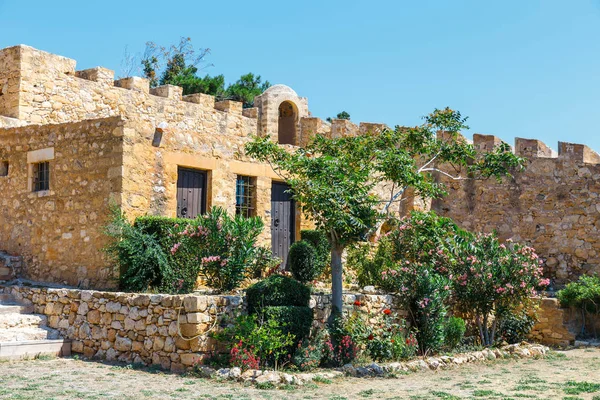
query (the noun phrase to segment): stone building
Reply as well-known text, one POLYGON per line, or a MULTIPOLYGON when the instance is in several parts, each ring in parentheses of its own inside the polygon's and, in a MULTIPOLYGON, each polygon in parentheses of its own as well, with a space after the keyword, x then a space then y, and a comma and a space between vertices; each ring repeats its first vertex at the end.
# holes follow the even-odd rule
MULTIPOLYGON (((303 146, 315 134, 337 137, 381 129, 384 125, 335 120, 330 124, 310 115, 307 100, 285 85, 274 85, 255 99, 255 108, 243 109, 241 102, 217 101, 211 96, 200 94, 182 96, 182 88, 169 85, 150 88, 148 80, 134 76, 115 80, 113 71, 100 67, 76 71, 76 61, 21 45, 0 50, 0 280, 17 272, 29 279, 84 287, 107 288, 115 285, 116 272, 101 250, 107 243, 103 232, 111 202, 120 205, 130 218, 144 214, 193 217, 213 206, 222 206, 232 213, 261 216, 267 226, 261 240, 272 245, 274 253, 284 258, 304 223, 286 191, 286 186, 268 165, 248 159, 242 150, 252 135, 268 135, 284 146, 303 146)), ((583 145, 560 143, 558 155, 538 140, 517 139, 515 152, 528 158, 528 169, 503 183, 462 181, 450 183, 450 195, 433 203, 434 209, 455 219, 460 225, 473 230, 498 231, 502 237, 530 242, 543 257, 549 274, 559 285, 584 273, 600 272, 600 203, 600 156, 583 145)), ((475 135, 474 143, 482 152, 500 141, 493 136, 475 135)))
POLYGON ((242 109, 242 103, 231 101, 216 102, 214 97, 201 94, 182 96, 182 88, 169 85, 150 88, 147 79, 132 77, 115 80, 113 71, 100 67, 76 71, 74 60, 21 45, 0 50, 0 250, 22 257, 21 276, 35 280, 95 288, 112 287, 115 283, 115 272, 101 250, 107 242, 103 232, 111 202, 118 203, 129 217, 147 214, 173 216, 194 217, 213 206, 225 207, 230 213, 261 216, 266 226, 262 241, 271 243, 275 254, 285 258, 289 245, 298 237, 302 221, 281 180, 268 165, 256 163, 243 155, 243 148, 253 134, 269 135, 283 145, 294 146, 304 143, 314 134, 349 135, 372 129, 374 124, 355 125, 349 121, 335 120, 330 124, 310 116, 307 99, 299 96, 288 86, 274 85, 255 99, 256 108, 242 109))

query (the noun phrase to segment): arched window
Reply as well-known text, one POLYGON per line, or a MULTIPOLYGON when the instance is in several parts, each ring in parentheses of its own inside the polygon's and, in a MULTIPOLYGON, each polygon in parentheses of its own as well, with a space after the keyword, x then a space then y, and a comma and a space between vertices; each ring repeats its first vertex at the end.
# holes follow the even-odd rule
POLYGON ((292 103, 288 101, 285 101, 280 104, 279 108, 278 131, 278 143, 296 145, 296 133, 297 115, 296 106, 292 103))

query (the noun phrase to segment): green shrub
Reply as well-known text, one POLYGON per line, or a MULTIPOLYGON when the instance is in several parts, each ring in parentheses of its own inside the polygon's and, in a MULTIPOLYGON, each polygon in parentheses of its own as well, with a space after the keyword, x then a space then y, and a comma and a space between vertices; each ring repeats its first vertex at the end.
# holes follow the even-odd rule
POLYGON ((252 278, 259 278, 263 276, 263 274, 273 269, 281 264, 282 260, 278 257, 274 256, 270 247, 261 246, 256 248, 256 256, 253 263, 252 262, 249 268, 249 276, 252 278))
POLYGON ((600 279, 597 275, 589 276, 579 276, 578 281, 567 284, 565 288, 556 293, 562 307, 567 307, 580 308, 592 313, 598 313, 598 306, 600 306, 600 279))
POLYGON ((444 343, 447 348, 451 350, 456 348, 462 343, 466 330, 466 324, 463 319, 458 317, 452 316, 446 321, 444 329, 444 343))
POLYGON ((317 253, 313 246, 306 241, 302 240, 292 244, 289 250, 288 259, 288 268, 295 279, 303 283, 310 282, 320 275, 322 271, 319 268, 317 257, 317 253))
POLYGON ((301 240, 309 242, 313 246, 316 251, 317 255, 317 262, 321 271, 322 271, 330 264, 331 254, 331 248, 327 236, 324 231, 318 230, 301 230, 301 240))
POLYGON ((277 306, 291 306, 308 307, 310 300, 310 289, 301 283, 291 278, 280 275, 273 275, 247 288, 246 297, 248 308, 248 312, 251 314, 258 312, 262 307, 277 306))
POLYGON ((167 256, 155 234, 148 233, 139 227, 130 225, 124 214, 117 208, 111 208, 112 218, 104 232, 114 240, 104 249, 118 266, 120 271, 119 280, 120 289, 139 292, 155 288, 163 287, 167 279, 172 275, 167 256))
POLYGON ((296 345, 300 341, 305 339, 309 336, 313 320, 313 311, 311 308, 302 306, 267 306, 262 309, 260 314, 264 320, 276 320, 281 329, 284 334, 288 333, 294 336, 296 345))
POLYGON ((527 314, 520 315, 510 314, 500 320, 498 330, 499 340, 504 340, 510 344, 517 343, 525 340, 535 324, 535 318, 527 314))
POLYGON ((392 254, 393 247, 390 238, 386 237, 381 237, 375 249, 371 243, 359 243, 349 249, 347 259, 347 267, 355 272, 358 284, 362 287, 371 285, 381 287, 386 284, 382 281, 382 272, 385 270, 395 268, 396 263, 392 254))
MULTIPOLYGON (((136 218, 133 224, 134 227, 138 228, 143 232, 152 235, 160 241, 163 246, 168 246, 172 245, 173 239, 171 235, 178 230, 179 226, 185 226, 190 223, 190 219, 163 217, 165 216, 142 216, 136 218)), ((170 250, 170 246, 166 248, 170 250)))
POLYGON ((275 319, 265 319, 255 315, 242 315, 237 318, 233 324, 222 331, 211 335, 218 341, 226 347, 230 354, 230 365, 256 369, 254 364, 258 363, 261 367, 276 367, 287 357, 294 342, 295 338, 291 333, 285 332, 281 324, 275 319))

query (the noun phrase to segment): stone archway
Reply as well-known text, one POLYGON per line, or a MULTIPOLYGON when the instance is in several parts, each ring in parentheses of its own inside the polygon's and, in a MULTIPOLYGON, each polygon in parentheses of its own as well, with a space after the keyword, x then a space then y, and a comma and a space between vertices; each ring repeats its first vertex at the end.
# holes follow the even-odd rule
POLYGON ((278 132, 278 144, 287 144, 296 145, 297 139, 296 141, 297 112, 297 108, 295 104, 289 101, 284 101, 279 105, 278 132))

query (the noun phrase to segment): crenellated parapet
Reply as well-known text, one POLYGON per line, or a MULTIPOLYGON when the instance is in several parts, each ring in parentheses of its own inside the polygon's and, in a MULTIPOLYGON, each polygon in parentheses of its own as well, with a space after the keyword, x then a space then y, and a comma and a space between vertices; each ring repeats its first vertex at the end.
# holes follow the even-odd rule
POLYGON ((532 139, 519 138, 515 138, 515 154, 522 157, 529 158, 557 158, 557 152, 552 149, 540 140, 532 139))
POLYGON ((25 123, 38 124, 61 123, 128 114, 139 114, 141 119, 155 125, 163 122, 189 129, 214 126, 220 134, 243 136, 257 133, 258 113, 256 109, 243 110, 242 103, 231 101, 216 102, 213 96, 198 94, 183 96, 183 88, 171 84, 151 88, 147 79, 139 77, 128 77, 115 79, 115 72, 102 66, 76 71, 76 61, 68 58, 38 50, 28 46, 20 45, 0 50, 0 115, 17 119, 25 123))

